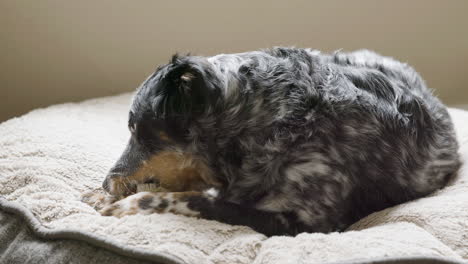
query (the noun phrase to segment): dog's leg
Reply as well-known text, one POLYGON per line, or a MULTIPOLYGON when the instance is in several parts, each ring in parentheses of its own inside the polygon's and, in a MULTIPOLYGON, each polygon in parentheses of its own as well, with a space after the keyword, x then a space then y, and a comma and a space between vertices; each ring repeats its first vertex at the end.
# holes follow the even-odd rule
POLYGON ((275 212, 265 211, 250 207, 219 200, 215 200, 208 198, 205 196, 194 196, 189 198, 188 203, 189 209, 199 212, 200 217, 206 219, 214 220, 233 225, 242 225, 247 226, 255 230, 268 236, 277 235, 295 235, 301 232, 314 230, 312 228, 301 223, 295 213, 287 212, 275 212))
POLYGON ((141 214, 164 213, 168 212, 188 216, 199 216, 199 212, 192 210, 188 207, 188 198, 196 196, 201 196, 203 193, 191 191, 187 192, 140 192, 127 197, 114 203, 110 204, 98 211, 105 216, 112 216, 121 217, 126 215, 141 214))
POLYGON ((268 212, 255 209, 219 200, 207 193, 195 192, 180 192, 162 193, 140 192, 105 207, 99 212, 103 215, 121 217, 126 215, 141 214, 163 213, 167 212, 212 220, 216 220, 227 224, 248 226, 257 231, 269 235, 293 235, 308 229, 302 224, 297 222, 295 215, 290 213, 268 212))

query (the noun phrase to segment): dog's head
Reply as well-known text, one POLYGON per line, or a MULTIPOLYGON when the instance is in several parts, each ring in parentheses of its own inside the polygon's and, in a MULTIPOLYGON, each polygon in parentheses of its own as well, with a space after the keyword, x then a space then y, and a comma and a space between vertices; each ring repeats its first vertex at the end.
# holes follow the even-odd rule
POLYGON ((196 155, 190 150, 199 136, 194 129, 194 125, 200 118, 212 112, 219 99, 219 81, 210 64, 205 58, 190 56, 182 57, 174 56, 170 63, 158 68, 141 86, 135 95, 129 115, 128 127, 131 133, 131 137, 126 148, 121 156, 109 173, 103 183, 103 188, 113 195, 126 196, 136 191, 136 185, 142 183, 156 183, 171 191, 198 190, 217 184, 212 172, 203 157, 196 155))

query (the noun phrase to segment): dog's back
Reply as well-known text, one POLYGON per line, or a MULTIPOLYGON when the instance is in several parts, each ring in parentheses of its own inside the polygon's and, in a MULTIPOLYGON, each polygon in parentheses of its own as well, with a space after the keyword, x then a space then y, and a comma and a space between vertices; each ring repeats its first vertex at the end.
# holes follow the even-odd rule
MULTIPOLYGON (((446 108, 431 92, 414 69, 407 65, 369 51, 364 50, 346 54, 340 53, 331 56, 331 61, 340 66, 345 77, 358 88, 372 95, 361 108, 374 113, 364 118, 372 118, 376 120, 374 129, 380 132, 373 142, 357 140, 357 144, 361 144, 363 150, 369 154, 363 168, 367 177, 363 178, 358 176, 361 181, 351 197, 355 200, 354 207, 362 210, 356 210, 351 214, 356 220, 371 212, 416 198, 421 197, 443 187, 459 168, 458 145, 451 120, 446 108)), ((361 163, 357 160, 355 164, 361 163)))
POLYGON ((240 92, 251 98, 231 105, 241 105, 246 109, 254 109, 259 100, 262 104, 258 111, 244 117, 256 126, 245 129, 236 141, 242 146, 238 151, 246 155, 239 170, 225 166, 236 173, 226 196, 231 200, 241 202, 248 197, 252 200, 261 199, 255 206, 263 210, 276 211, 292 210, 297 213, 299 222, 314 223, 312 230, 332 230, 338 226, 344 227, 372 212, 423 196, 444 186, 449 178, 459 167, 458 148, 450 118, 444 105, 428 90, 420 76, 409 66, 369 51, 323 55, 314 51, 301 49, 277 48, 260 53, 241 54, 239 70, 242 84, 232 88, 253 90, 240 92), (269 172, 267 176, 260 175, 259 169, 269 172))

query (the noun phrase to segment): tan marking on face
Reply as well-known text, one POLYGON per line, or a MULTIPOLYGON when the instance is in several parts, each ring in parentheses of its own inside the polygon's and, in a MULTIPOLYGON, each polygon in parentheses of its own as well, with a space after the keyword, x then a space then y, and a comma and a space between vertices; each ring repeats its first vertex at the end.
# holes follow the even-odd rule
POLYGON ((214 178, 211 169, 201 160, 196 158, 189 154, 175 151, 163 151, 155 155, 145 162, 143 162, 141 166, 134 174, 124 177, 119 177, 111 179, 110 190, 111 194, 127 196, 136 191, 136 184, 146 182, 155 179, 159 180, 161 187, 169 191, 176 192, 195 190, 202 190, 212 186, 219 186, 219 184, 214 178))
POLYGON ((159 138, 164 141, 171 141, 171 140, 167 134, 168 133, 166 133, 162 131, 160 132, 159 133, 159 138))
POLYGON ((136 190, 136 185, 128 178, 130 177, 117 177, 109 179, 110 185, 110 191, 109 189, 110 194, 117 196, 119 200, 135 192, 136 190))

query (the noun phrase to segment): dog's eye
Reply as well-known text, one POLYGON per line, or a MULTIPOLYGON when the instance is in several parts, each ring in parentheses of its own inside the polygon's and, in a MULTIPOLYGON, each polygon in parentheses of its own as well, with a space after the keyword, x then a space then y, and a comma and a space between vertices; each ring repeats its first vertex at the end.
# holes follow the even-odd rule
POLYGON ((136 130, 137 126, 136 128, 136 123, 132 122, 129 122, 128 124, 128 128, 131 133, 134 134, 135 134, 136 130))
POLYGON ((136 124, 129 124, 129 129, 132 134, 134 134, 136 131, 136 124))
POLYGON ((129 113, 128 126, 129 129, 132 134, 135 133, 136 129, 136 124, 134 114, 131 110, 129 113))

